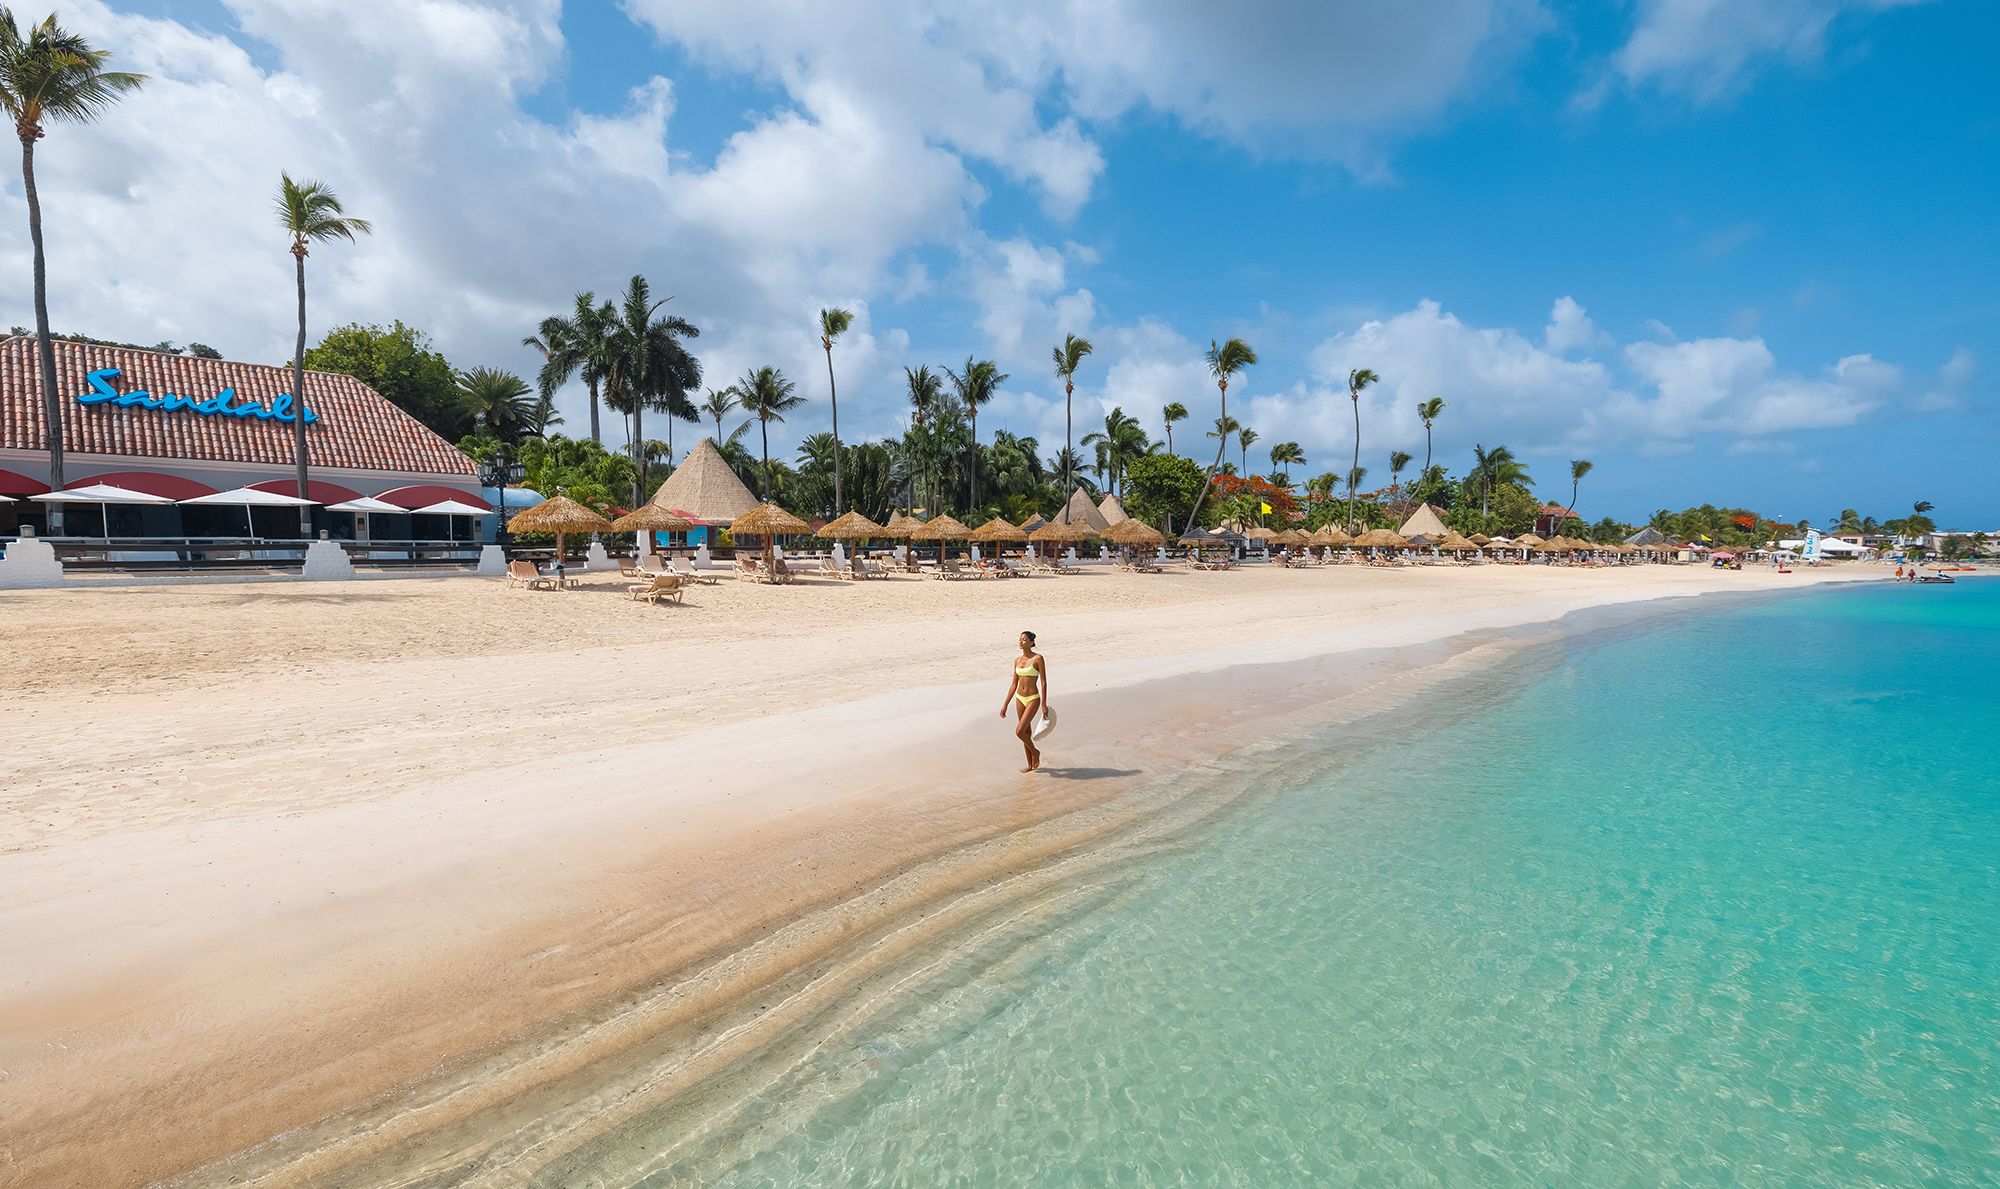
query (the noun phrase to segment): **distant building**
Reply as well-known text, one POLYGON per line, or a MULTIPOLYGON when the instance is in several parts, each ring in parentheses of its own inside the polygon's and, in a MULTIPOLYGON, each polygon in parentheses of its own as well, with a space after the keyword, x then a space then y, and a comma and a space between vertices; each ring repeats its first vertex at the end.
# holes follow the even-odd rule
POLYGON ((1551 503, 1545 503, 1536 515, 1533 530, 1536 535, 1546 538, 1557 534, 1562 523, 1575 517, 1571 509, 1551 503))

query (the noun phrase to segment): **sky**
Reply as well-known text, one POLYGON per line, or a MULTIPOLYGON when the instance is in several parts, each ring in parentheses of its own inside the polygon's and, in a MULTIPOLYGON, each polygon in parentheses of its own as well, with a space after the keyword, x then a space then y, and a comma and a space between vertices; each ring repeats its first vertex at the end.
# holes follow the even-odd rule
MULTIPOLYGON (((712 388, 769 363, 811 401, 773 431, 774 454, 826 426, 826 373, 815 313, 840 304, 857 317, 835 349, 844 437, 899 434, 907 418, 903 368, 993 357, 1010 378, 979 422, 1061 445, 1065 410, 1050 351, 1069 332, 1096 344, 1075 382, 1078 437, 1119 406, 1162 437, 1160 409, 1176 399, 1194 411, 1175 444, 1212 459, 1217 393, 1201 359, 1211 341, 1241 336, 1260 358, 1229 390, 1229 412, 1259 433, 1248 463, 1280 440, 1301 443, 1309 474, 1346 470, 1355 443, 1347 371, 1366 366, 1382 377, 1361 399, 1361 463, 1385 480, 1391 450, 1425 451, 1416 403, 1441 396, 1435 457, 1462 473, 1476 444, 1511 447, 1549 497, 1567 502, 1569 459, 1593 459, 1577 511, 1631 520, 1705 501, 1822 522, 1846 507, 1889 519, 1928 499, 1944 527, 2000 528, 1998 369, 2000 365, 2000 90, 1989 77, 2000 7, 1985 0, 1238 1, 1227 20, 1194 0, 801 3, 790 0, 127 0, 60 0, 58 17, 152 81, 95 126, 55 126, 37 148, 55 328, 138 342, 201 340, 237 360, 286 360, 294 331, 292 263, 271 209, 280 170, 326 181, 376 234, 316 249, 309 263, 311 339, 345 321, 415 324, 453 361, 533 373, 540 360, 520 339, 586 289, 610 297, 637 272, 703 333, 694 344, 712 388)), ((18 173, 0 183, 0 323, 30 324, 26 207, 18 173)), ((558 398, 570 434, 588 429, 580 386, 558 398)))

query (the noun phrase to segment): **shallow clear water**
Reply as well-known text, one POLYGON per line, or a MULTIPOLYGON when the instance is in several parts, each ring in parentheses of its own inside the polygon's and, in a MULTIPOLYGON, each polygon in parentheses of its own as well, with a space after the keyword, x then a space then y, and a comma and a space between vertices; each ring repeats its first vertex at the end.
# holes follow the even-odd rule
POLYGON ((2000 1167, 2000 580, 1942 589, 1865 587, 1685 614, 1540 648, 1366 737, 1306 740, 1263 798, 1147 873, 1142 893, 1104 910, 1083 939, 1061 944, 1007 994, 922 1047, 900 1032, 840 1038, 877 1060, 884 1073, 729 1171, 735 1185, 1372 1184, 1996 1184, 2000 1167))

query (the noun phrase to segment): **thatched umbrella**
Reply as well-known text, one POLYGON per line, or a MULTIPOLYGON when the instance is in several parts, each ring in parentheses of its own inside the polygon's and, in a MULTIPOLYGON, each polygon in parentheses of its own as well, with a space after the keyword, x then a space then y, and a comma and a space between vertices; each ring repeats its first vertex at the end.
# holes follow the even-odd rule
MULTIPOLYGON (((815 535, 829 540, 860 540, 891 535, 885 526, 877 524, 857 511, 850 511, 822 527, 815 535)), ((850 559, 850 568, 858 574, 861 565, 858 551, 850 559)))
POLYGON ((614 532, 612 524, 599 514, 565 495, 559 494, 512 517, 508 524, 509 531, 515 533, 535 532, 552 533, 557 537, 556 560, 560 571, 563 564, 565 535, 576 533, 614 532))
POLYGON ((1483 547, 1491 543, 1494 539, 1482 533, 1474 533, 1468 540, 1476 546, 1483 547))
POLYGON ((1312 544, 1312 539, 1309 535, 1295 528, 1289 528, 1275 534, 1269 538, 1269 543, 1287 547, 1297 547, 1312 544))
POLYGON ((1536 543, 1531 547, 1532 551, 1539 554, 1560 554, 1568 551, 1568 547, 1558 538, 1553 538, 1536 543))
POLYGON ((1542 543, 1544 539, 1531 532, 1514 539, 1513 545, 1517 547, 1531 548, 1542 543))
POLYGON ((946 542, 970 538, 971 532, 963 523, 948 515, 940 515, 918 525, 909 531, 911 540, 939 542, 940 562, 944 559, 946 542))
POLYGON ((1352 544, 1357 547, 1370 549, 1383 548, 1398 549, 1406 547, 1408 543, 1402 536, 1390 530, 1378 528, 1363 533, 1353 539, 1352 544))
POLYGON ((1095 530, 1080 521, 1076 521, 1066 524, 1059 520, 1052 520, 1029 533, 1029 540, 1038 546, 1046 544, 1055 545, 1078 542, 1089 539, 1096 534, 1095 530))
POLYGON ((652 542, 650 534, 654 532, 686 532, 696 527, 693 522, 672 512, 667 508, 650 503, 620 517, 611 523, 612 530, 621 533, 647 534, 645 552, 650 555, 652 542))
POLYGON ((1269 543, 1277 543, 1277 538, 1284 534, 1262 526, 1254 526, 1243 533, 1248 539, 1269 543))
POLYGON ((811 533, 811 525, 773 503, 766 503, 732 521, 729 530, 732 536, 757 536, 763 538, 765 560, 767 572, 775 572, 775 539, 778 535, 811 533))
POLYGON ((1157 547, 1164 543, 1164 536, 1160 531, 1141 521, 1129 518, 1113 524, 1106 535, 1108 539, 1119 545, 1135 547, 1157 547))
POLYGON ((1015 525, 1003 517, 995 517, 972 531, 968 538, 974 542, 997 545, 1004 542, 1024 542, 1029 538, 1027 531, 1015 525))
POLYGON ((1476 550, 1478 546, 1475 542, 1459 534, 1455 531, 1448 531, 1439 545, 1440 550, 1451 552, 1464 552, 1476 550))

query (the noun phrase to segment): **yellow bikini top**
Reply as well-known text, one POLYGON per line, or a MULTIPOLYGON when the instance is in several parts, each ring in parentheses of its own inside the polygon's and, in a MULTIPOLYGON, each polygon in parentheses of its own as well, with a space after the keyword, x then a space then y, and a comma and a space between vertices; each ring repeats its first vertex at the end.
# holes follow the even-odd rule
POLYGON ((1032 664, 1025 667, 1017 666, 1015 671, 1018 676, 1038 676, 1038 671, 1032 664))

